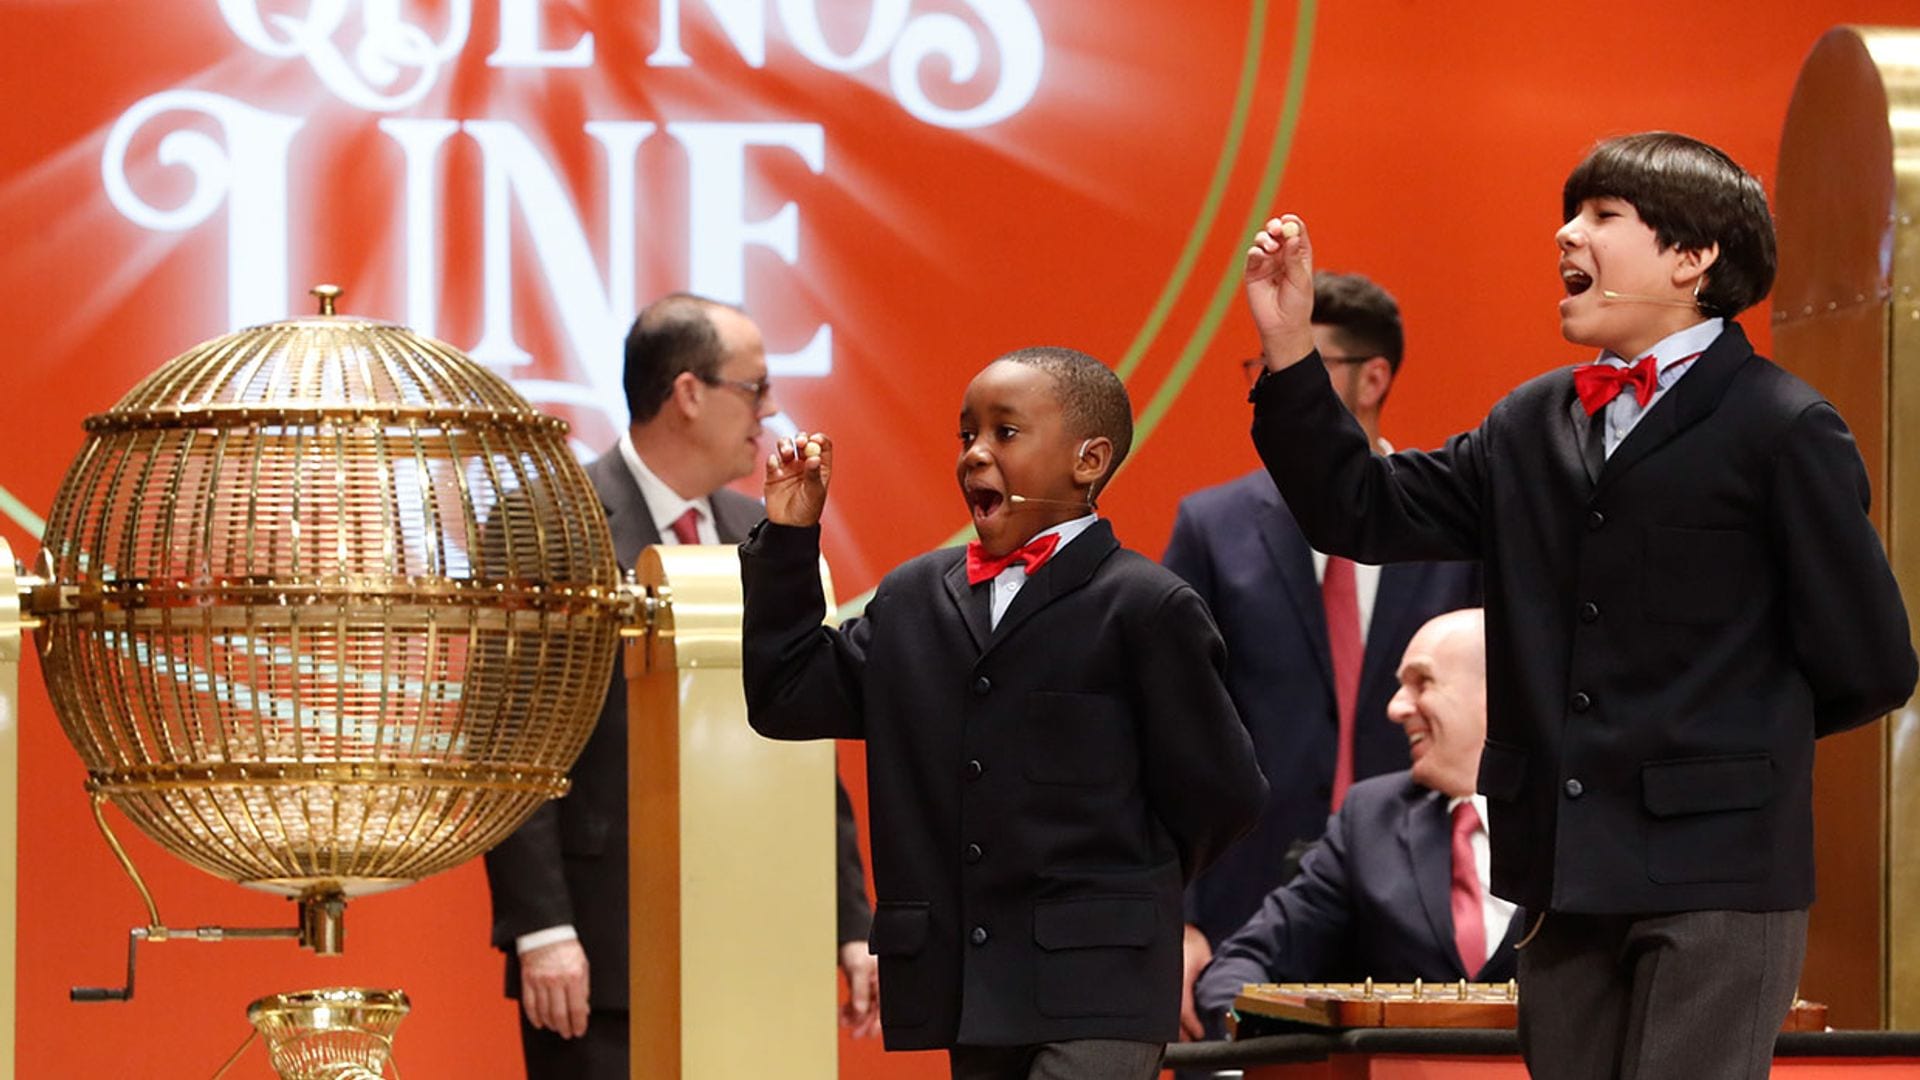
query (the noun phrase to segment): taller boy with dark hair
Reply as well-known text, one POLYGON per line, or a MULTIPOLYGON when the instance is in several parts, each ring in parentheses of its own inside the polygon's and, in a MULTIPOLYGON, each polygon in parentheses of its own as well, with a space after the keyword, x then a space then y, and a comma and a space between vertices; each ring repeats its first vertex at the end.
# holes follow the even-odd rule
POLYGON ((771 737, 866 739, 877 904, 870 942, 881 963, 883 1031, 888 1049, 948 1048, 955 1078, 1151 1078, 1179 1025, 1183 884, 1251 823, 1267 793, 1223 680, 1224 646, 1201 600, 1179 577, 1119 545, 1094 503, 1131 445, 1132 423, 1124 386, 1102 363, 1069 349, 1022 349, 989 365, 968 386, 961 411, 957 480, 980 539, 966 550, 944 549, 911 560, 883 579, 862 617, 828 629, 818 575, 819 522, 834 464, 832 441, 818 434, 782 441, 765 466, 767 517, 740 550, 745 594, 743 675, 752 726, 771 737))
POLYGON ((1904 605, 1869 517, 1866 471, 1842 418, 1813 389, 1755 353, 1731 317, 1764 297, 1775 271, 1771 224, 1761 186, 1720 151, 1679 134, 1649 133, 1601 142, 1568 178, 1558 242, 1563 336, 1602 351, 1597 363, 1530 379, 1440 451, 1376 457, 1331 391, 1311 339, 1311 245, 1298 217, 1269 221, 1248 253, 1245 285, 1269 369, 1253 391, 1255 444, 1314 546, 1367 561, 1482 557, 1487 595, 1489 730, 1478 783, 1490 806, 1493 892, 1542 914, 1520 958, 1522 1051, 1536 1077, 1763 1078, 1800 972, 1813 885, 1811 784, 1814 738, 1866 723, 1907 699, 1917 676, 1904 605))

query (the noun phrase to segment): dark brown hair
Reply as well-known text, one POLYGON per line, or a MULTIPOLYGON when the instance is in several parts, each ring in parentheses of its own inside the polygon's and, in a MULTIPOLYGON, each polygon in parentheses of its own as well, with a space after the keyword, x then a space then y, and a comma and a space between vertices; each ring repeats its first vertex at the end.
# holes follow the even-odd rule
POLYGON ((1664 250, 1700 251, 1717 244, 1720 251, 1697 297, 1702 314, 1729 318, 1759 302, 1771 290, 1776 268, 1775 235, 1765 193, 1758 181, 1718 148, 1684 135, 1655 131, 1602 140, 1570 174, 1563 188, 1563 219, 1571 219, 1588 198, 1615 197, 1632 204, 1664 250))

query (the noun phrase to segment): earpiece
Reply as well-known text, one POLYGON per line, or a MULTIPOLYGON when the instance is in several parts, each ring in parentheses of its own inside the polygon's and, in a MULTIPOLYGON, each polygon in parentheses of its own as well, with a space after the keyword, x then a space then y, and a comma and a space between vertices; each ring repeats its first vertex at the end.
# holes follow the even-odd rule
MULTIPOLYGON (((1089 486, 1086 502, 1034 498, 1017 494, 1009 493, 1007 498, 1010 503, 1036 506, 1051 505, 1069 507, 1093 512, 1096 508, 1093 499, 1093 490, 1089 486)), ((1091 442, 1091 438, 1086 438, 1075 452, 1075 460, 1084 455, 1091 442)))

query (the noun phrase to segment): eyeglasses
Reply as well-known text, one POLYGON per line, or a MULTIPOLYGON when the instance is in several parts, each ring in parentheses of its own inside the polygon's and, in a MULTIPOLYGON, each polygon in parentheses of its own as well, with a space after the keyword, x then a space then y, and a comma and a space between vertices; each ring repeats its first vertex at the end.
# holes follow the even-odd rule
POLYGON ((764 404, 772 392, 771 378, 764 378, 757 380, 737 380, 715 377, 702 380, 709 385, 727 387, 748 394, 756 408, 764 404))
MULTIPOLYGON (((1241 367, 1249 384, 1256 382, 1265 368, 1265 361, 1263 357, 1256 356, 1241 360, 1241 367)), ((1364 363, 1376 357, 1369 355, 1339 355, 1321 353, 1321 361, 1327 365, 1348 365, 1364 363)))

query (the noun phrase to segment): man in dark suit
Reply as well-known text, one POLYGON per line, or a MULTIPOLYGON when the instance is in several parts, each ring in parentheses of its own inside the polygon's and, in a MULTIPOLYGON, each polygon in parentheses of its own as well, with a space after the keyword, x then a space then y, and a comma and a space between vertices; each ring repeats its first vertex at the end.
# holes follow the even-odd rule
POLYGON ((1331 394, 1310 333, 1311 240, 1297 216, 1270 220, 1247 253, 1246 288, 1268 369, 1252 392, 1254 444, 1315 544, 1368 560, 1482 556, 1488 585, 1489 729, 1478 784, 1491 809, 1494 892, 1523 904, 1539 923, 1520 960, 1520 1046, 1535 1075, 1750 1080, 1765 1078, 1804 957, 1807 908, 1813 897, 1813 762, 1816 737, 1866 724, 1907 699, 1917 678, 1906 610, 1870 516, 1867 471, 1843 419, 1814 389, 1757 354, 1732 318, 1766 295, 1774 275, 1773 227, 1762 186, 1721 151, 1680 134, 1652 132, 1603 141, 1567 178, 1558 233, 1561 330, 1568 341, 1602 350, 1595 362, 1526 381, 1440 451, 1377 458, 1331 394))
POLYGON ((1322 837, 1303 858, 1299 877, 1268 894, 1258 912, 1222 944, 1196 986, 1196 1005, 1209 1030, 1218 1035, 1225 1014, 1243 985, 1262 982, 1458 981, 1505 981, 1515 974, 1514 942, 1520 929, 1514 906, 1487 891, 1488 842, 1483 799, 1473 794, 1487 724, 1484 629, 1478 608, 1440 615, 1423 626, 1408 645, 1398 673, 1399 689, 1386 710, 1411 749, 1412 768, 1356 783, 1322 837))
MULTIPOLYGON (((1192 584, 1212 610, 1229 650, 1228 684, 1273 792, 1255 828, 1189 887, 1184 1035, 1197 1039, 1200 1022, 1191 1009, 1191 984, 1219 942, 1253 915, 1269 892, 1292 877, 1302 851, 1320 835, 1348 782, 1408 767, 1407 741, 1385 718, 1401 655, 1416 629, 1434 615, 1477 603, 1477 567, 1465 562, 1336 565, 1332 588, 1345 587, 1354 619, 1338 661, 1330 644, 1328 610, 1321 586, 1329 559, 1309 546, 1264 468, 1231 481, 1184 498, 1162 562, 1192 584), (1356 634, 1360 645, 1357 665, 1350 650, 1356 634)), ((1382 453, 1392 450, 1378 435, 1382 408, 1402 362, 1404 338, 1398 307, 1389 294, 1364 276, 1320 273, 1314 276, 1313 334, 1328 362, 1336 394, 1382 453)))
MULTIPOLYGON (((546 804, 485 859, 494 910, 493 944, 507 954, 507 994, 522 1001, 522 1045, 531 1078, 628 1077, 628 865, 625 680, 617 656, 610 691, 594 731, 571 772, 569 795, 546 804)), ((624 381, 632 422, 617 447, 586 467, 606 511, 619 564, 632 567, 643 547, 657 543, 730 543, 742 540, 762 515, 759 502, 724 487, 757 467, 762 420, 775 412, 760 333, 748 316, 731 306, 684 294, 658 300, 641 313, 627 337, 624 381)), ((865 947, 869 910, 850 803, 839 789, 838 879, 840 956, 852 997, 843 1019, 861 1035, 876 1027, 877 966, 865 947)))

